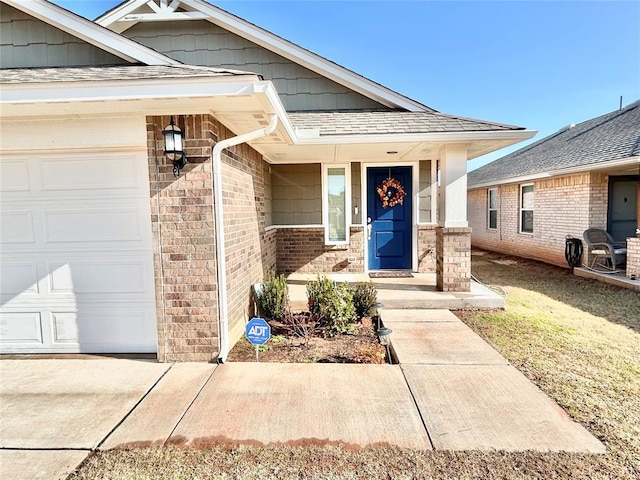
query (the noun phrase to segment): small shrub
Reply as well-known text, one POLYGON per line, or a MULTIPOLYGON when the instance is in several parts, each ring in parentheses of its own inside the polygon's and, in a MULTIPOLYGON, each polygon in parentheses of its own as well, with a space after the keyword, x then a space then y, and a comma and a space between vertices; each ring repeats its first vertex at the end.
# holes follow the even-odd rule
POLYGON ((321 312, 322 316, 321 321, 325 334, 331 336, 337 334, 354 334, 357 330, 356 322, 357 318, 353 302, 352 291, 348 284, 344 283, 339 285, 323 299, 321 306, 321 312))
POLYGON ((306 290, 309 310, 312 314, 317 315, 321 313, 321 307, 325 302, 326 297, 330 295, 336 289, 336 283, 324 275, 318 275, 316 279, 307 283, 306 290))
POLYGON ((362 283, 356 284, 353 290, 353 301, 357 317, 360 319, 371 316, 375 311, 374 305, 377 300, 377 287, 371 282, 362 283))
POLYGON ((309 341, 314 335, 320 322, 320 314, 292 313, 291 311, 287 311, 281 320, 283 327, 292 335, 301 339, 303 345, 307 345, 309 341))
POLYGON ((263 290, 258 300, 261 310, 266 317, 274 319, 279 319, 283 317, 288 309, 288 288, 285 275, 277 275, 272 271, 268 271, 263 284, 263 290))
POLYGON ((317 276, 317 279, 307 284, 307 294, 309 301, 309 309, 312 314, 320 316, 320 324, 326 335, 330 336, 338 334, 354 334, 357 330, 356 322, 357 318, 353 301, 353 295, 351 287, 346 283, 339 285, 325 276, 317 276))

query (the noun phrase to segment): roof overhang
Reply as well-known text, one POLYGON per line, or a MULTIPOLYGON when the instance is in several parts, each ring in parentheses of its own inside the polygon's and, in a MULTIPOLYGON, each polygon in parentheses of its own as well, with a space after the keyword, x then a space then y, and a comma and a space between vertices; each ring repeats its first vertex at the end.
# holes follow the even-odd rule
POLYGON ((0 91, 0 113, 3 122, 14 119, 76 117, 85 116, 212 114, 237 135, 266 126, 270 115, 277 114, 280 120, 276 132, 250 143, 268 162, 285 164, 306 163, 350 162, 354 161, 391 163, 435 159, 439 158, 441 147, 447 144, 466 144, 469 160, 532 137, 536 131, 523 130, 444 132, 400 134, 370 134, 313 136, 307 131, 294 129, 272 83, 252 74, 173 78, 149 78, 118 80, 94 80, 4 83, 0 91))
POLYGON ((587 164, 580 166, 543 172, 522 176, 508 178, 497 181, 485 182, 481 182, 468 185, 468 189, 472 189, 485 188, 500 185, 528 182, 562 176, 590 172, 600 172, 618 175, 638 175, 640 172, 640 156, 635 156, 622 159, 616 159, 603 162, 587 164))
POLYGON ((28 1, 18 0, 3 0, 3 2, 27 14, 114 55, 132 63, 143 63, 149 65, 177 65, 179 62, 141 44, 131 40, 45 0, 32 0, 28 1))

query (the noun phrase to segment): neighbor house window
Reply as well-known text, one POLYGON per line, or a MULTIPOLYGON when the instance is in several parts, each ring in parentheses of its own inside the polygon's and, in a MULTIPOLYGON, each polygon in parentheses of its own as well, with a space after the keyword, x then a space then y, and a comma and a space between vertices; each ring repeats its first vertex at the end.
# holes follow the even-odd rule
POLYGON ((488 190, 488 222, 487 224, 489 229, 497 229, 498 213, 498 192, 497 188, 492 188, 488 190))
POLYGON ((350 197, 346 187, 350 184, 350 169, 348 166, 324 165, 323 180, 323 223, 325 227, 325 244, 344 244, 348 243, 348 218, 350 214, 350 197))
POLYGON ((534 186, 531 184, 527 185, 521 185, 520 190, 520 233, 533 233, 534 203, 534 186))

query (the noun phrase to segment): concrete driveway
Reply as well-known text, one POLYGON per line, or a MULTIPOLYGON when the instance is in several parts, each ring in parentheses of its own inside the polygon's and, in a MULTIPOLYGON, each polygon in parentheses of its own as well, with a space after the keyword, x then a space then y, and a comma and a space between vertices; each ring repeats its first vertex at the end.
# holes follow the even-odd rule
POLYGON ((92 449, 96 449, 113 430, 154 386, 171 366, 150 361, 138 361, 99 357, 87 357, 88 359, 0 360, 0 478, 16 480, 64 478, 77 467, 92 449))

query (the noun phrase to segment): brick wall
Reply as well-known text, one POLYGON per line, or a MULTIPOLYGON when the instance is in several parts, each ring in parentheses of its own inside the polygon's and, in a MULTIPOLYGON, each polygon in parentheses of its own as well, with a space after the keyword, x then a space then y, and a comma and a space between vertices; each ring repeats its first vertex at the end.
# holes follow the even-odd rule
POLYGON ((423 273, 436 272, 436 225, 418 225, 418 272, 423 273))
MULTIPOLYGON (((209 115, 176 116, 176 123, 182 129, 185 140, 185 152, 189 162, 177 180, 172 173, 172 164, 163 156, 162 128, 170 122, 168 117, 148 117, 148 156, 149 160, 158 330, 158 359, 163 362, 182 361, 209 361, 216 358, 219 351, 218 313, 214 213, 210 153, 215 142, 235 135, 209 115)), ((225 210, 225 242, 230 346, 242 335, 251 305, 251 285, 262 280, 264 272, 276 264, 276 230, 265 232, 264 178, 267 167, 260 154, 244 143, 222 153, 223 199, 225 210)))
POLYGON ((627 238, 627 253, 626 276, 629 278, 640 279, 640 238, 627 238))
POLYGON ((211 118, 200 116, 176 117, 176 123, 183 131, 186 139, 185 148, 189 161, 181 176, 176 179, 172 172, 172 163, 163 156, 162 128, 169 124, 169 117, 147 117, 148 151, 152 220, 158 336, 158 359, 163 362, 184 361, 209 361, 218 354, 218 328, 216 282, 215 231, 212 209, 211 165, 207 158, 211 143, 217 135, 217 126, 211 118))
POLYGON ((582 233, 588 228, 606 228, 607 200, 607 175, 585 173, 534 181, 534 225, 533 234, 519 233, 519 215, 520 195, 519 184, 498 185, 498 228, 494 230, 487 229, 487 188, 469 190, 468 195, 469 222, 472 229, 472 245, 481 248, 540 260, 562 266, 567 266, 564 256, 566 234, 582 239, 582 233))
POLYGON ((305 273, 337 272, 350 273, 364 272, 364 247, 363 226, 351 226, 350 231, 350 245, 327 246, 324 242, 324 229, 320 227, 302 228, 279 228, 277 234, 277 271, 284 273, 300 272, 305 273), (349 262, 348 257, 355 257, 355 262, 349 262))
POLYGON ((436 286, 439 291, 448 292, 470 292, 471 262, 471 229, 462 227, 448 228, 436 227, 436 286))
MULTIPOLYGON (((245 143, 223 151, 222 155, 223 199, 225 210, 225 242, 230 345, 234 344, 243 334, 245 325, 251 312, 251 286, 261 281, 268 267, 274 263, 273 253, 265 242, 268 237, 265 232, 264 177, 268 172, 268 167, 263 161, 261 155, 245 143)), ((236 135, 219 124, 220 139, 228 138, 236 135)))

